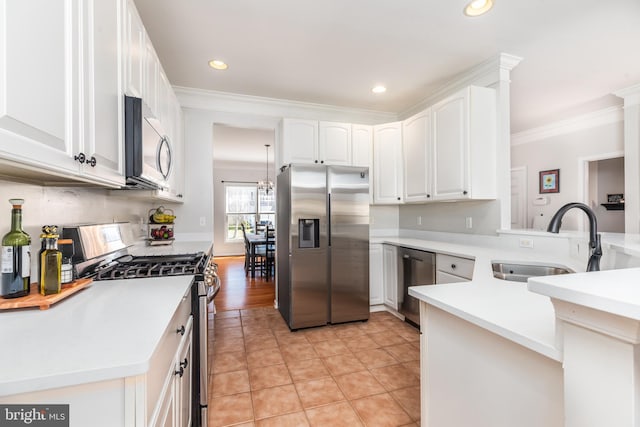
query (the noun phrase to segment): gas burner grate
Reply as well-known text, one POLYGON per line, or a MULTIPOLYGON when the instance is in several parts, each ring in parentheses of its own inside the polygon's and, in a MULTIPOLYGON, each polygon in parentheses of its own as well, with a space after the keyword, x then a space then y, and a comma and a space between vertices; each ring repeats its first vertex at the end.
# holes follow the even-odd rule
POLYGON ((173 257, 144 257, 134 258, 130 261, 117 263, 111 267, 97 273, 93 280, 110 280, 125 279, 172 276, 189 275, 201 274, 205 264, 206 258, 203 254, 196 254, 194 255, 184 255, 173 257))

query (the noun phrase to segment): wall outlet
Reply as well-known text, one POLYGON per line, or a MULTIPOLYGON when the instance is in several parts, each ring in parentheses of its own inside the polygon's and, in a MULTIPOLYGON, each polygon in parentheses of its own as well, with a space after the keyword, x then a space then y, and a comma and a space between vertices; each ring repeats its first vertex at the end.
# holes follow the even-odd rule
POLYGON ((421 216, 417 216, 417 225, 422 225, 422 218, 421 216))
POLYGON ((534 243, 533 239, 527 238, 520 238, 519 241, 519 246, 522 248, 534 248, 534 243))
POLYGON ((206 224, 206 217, 202 216, 204 217, 200 217, 199 222, 200 226, 205 226, 206 224))
POLYGON ((468 229, 472 229, 473 226, 472 221, 472 217, 466 217, 466 222, 465 220, 466 228, 468 229))

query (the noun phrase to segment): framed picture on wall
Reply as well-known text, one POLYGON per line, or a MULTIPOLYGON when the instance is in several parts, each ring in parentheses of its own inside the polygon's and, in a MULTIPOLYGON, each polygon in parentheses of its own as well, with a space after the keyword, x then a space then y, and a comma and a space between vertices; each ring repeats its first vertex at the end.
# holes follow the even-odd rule
POLYGON ((539 171, 539 193, 559 193, 560 186, 559 177, 559 169, 553 169, 555 170, 539 171))

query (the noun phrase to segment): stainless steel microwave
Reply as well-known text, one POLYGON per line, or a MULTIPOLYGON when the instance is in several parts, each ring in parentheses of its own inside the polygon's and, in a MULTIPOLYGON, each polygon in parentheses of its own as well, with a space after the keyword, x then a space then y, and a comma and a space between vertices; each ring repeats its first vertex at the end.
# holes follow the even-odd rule
POLYGON ((172 171, 172 156, 173 152, 171 142, 164 131, 160 121, 152 114, 150 109, 140 98, 125 96, 125 167, 127 187, 143 189, 164 189, 168 187, 168 180, 172 171))

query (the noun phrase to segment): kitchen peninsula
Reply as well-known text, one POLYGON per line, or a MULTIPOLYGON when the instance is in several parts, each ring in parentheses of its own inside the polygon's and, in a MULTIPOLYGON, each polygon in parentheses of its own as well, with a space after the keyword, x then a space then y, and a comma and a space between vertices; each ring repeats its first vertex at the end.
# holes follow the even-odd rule
MULTIPOLYGON (((553 262, 564 264, 579 272, 585 267, 568 257, 526 255, 526 251, 504 250, 406 238, 384 238, 384 243, 475 258, 474 278, 470 282, 411 287, 409 293, 421 301, 422 425, 435 426, 449 425, 577 427, 611 425, 637 425, 638 386, 636 373, 640 367, 636 354, 640 338, 640 292, 637 286, 640 270, 636 268, 533 278, 527 284, 495 279, 491 271, 491 262, 495 260, 553 262)), ((615 251, 613 242, 608 248, 615 251)))

